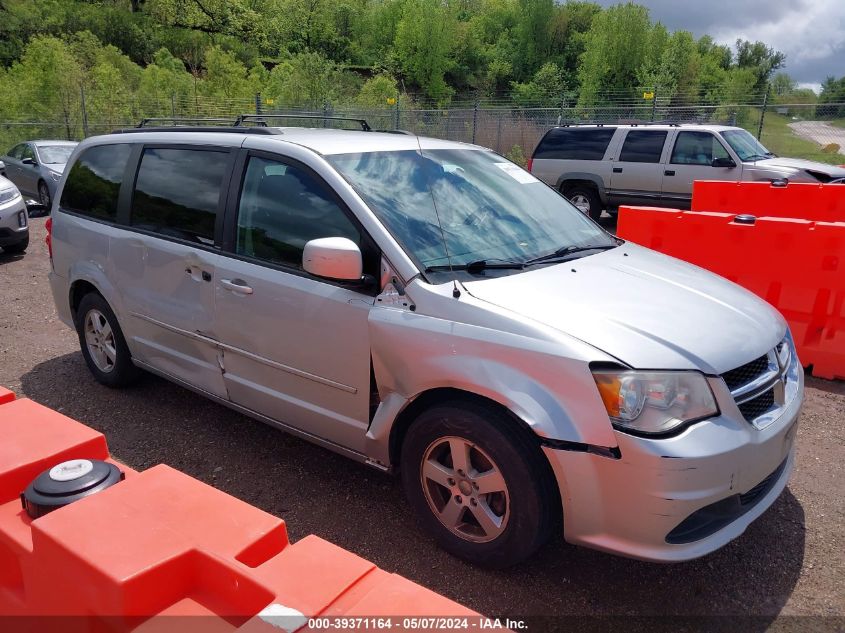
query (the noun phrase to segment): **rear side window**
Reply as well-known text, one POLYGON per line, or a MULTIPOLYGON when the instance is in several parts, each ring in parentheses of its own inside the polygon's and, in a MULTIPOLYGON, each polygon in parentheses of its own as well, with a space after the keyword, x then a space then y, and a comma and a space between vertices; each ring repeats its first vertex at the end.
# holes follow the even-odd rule
POLYGON ((668 133, 665 131, 630 130, 626 137, 621 151, 619 160, 626 162, 653 163, 659 163, 665 141, 668 133))
POLYGON ((678 133, 671 157, 671 164, 711 165, 714 158, 726 158, 730 156, 714 135, 708 132, 683 131, 678 133))
POLYGON ((192 149, 172 149, 146 148, 143 152, 136 181, 130 222, 132 226, 166 236, 213 246, 217 210, 229 158, 229 152, 192 149))
POLYGON ((533 156, 534 159, 563 159, 586 160, 602 160, 616 128, 554 128, 545 135, 536 149, 533 156))
POLYGON ((67 178, 60 202, 60 209, 90 217, 110 221, 116 221, 119 193, 123 176, 131 151, 130 144, 116 144, 114 145, 99 145, 86 149, 72 166, 67 178))

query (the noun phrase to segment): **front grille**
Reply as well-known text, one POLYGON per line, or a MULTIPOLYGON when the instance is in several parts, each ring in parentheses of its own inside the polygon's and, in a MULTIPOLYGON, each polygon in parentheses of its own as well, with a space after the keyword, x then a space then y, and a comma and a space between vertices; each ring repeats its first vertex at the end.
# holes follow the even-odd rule
POLYGON ((760 395, 739 405, 739 409, 745 419, 750 422, 770 410, 774 407, 774 391, 773 388, 760 395))
POLYGON ((769 366, 767 354, 756 359, 739 367, 722 374, 722 377, 725 381, 730 391, 732 391, 754 380, 768 371, 769 366))

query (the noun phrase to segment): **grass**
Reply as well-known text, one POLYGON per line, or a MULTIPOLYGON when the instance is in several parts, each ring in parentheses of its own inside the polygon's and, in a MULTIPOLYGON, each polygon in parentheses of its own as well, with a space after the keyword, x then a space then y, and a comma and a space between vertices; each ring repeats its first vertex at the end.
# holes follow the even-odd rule
POLYGON ((835 119, 830 121, 830 124, 837 127, 844 128, 845 128, 845 118, 841 119, 835 119))
MULTIPOLYGON (((815 142, 801 138, 788 125, 792 120, 788 117, 768 112, 765 117, 761 142, 771 151, 780 156, 795 158, 799 158, 837 165, 845 163, 845 155, 839 153, 823 152, 821 146, 815 142)), ((749 131, 756 135, 756 125, 751 125, 749 131)), ((845 120, 831 122, 845 127, 845 120)))

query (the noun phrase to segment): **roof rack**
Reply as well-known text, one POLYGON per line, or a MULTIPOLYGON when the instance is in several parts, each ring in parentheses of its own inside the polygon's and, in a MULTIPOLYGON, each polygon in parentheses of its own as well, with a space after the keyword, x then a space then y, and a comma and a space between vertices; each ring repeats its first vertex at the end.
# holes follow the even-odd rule
POLYGON ((149 123, 154 123, 158 124, 163 123, 169 123, 174 124, 178 122, 190 122, 213 123, 222 123, 231 125, 231 118, 195 117, 153 117, 151 118, 145 118, 140 121, 136 127, 141 128, 147 127, 149 123))
POLYGON ((256 135, 281 135, 282 131, 275 128, 265 127, 233 127, 229 121, 230 126, 199 126, 177 125, 154 127, 140 127, 115 129, 111 132, 115 134, 145 132, 201 132, 224 133, 249 134, 256 135))
POLYGON ((290 114, 241 114, 235 119, 234 127, 241 127, 244 122, 252 122, 261 127, 267 127, 266 118, 275 118, 298 119, 330 121, 348 121, 358 123, 361 127, 362 131, 372 131, 367 121, 362 118, 357 118, 333 116, 312 115, 290 114))
POLYGON ((555 127, 577 127, 582 126, 605 127, 629 126, 633 127, 646 126, 661 126, 680 127, 684 123, 674 122, 669 122, 655 121, 653 122, 645 122, 625 123, 621 122, 603 123, 591 123, 587 122, 577 123, 560 123, 555 127))

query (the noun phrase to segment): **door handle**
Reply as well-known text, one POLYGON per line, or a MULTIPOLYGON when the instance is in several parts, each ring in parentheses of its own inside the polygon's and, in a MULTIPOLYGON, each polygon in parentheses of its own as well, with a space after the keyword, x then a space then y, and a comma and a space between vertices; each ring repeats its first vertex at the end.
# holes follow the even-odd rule
POLYGON ((621 173, 623 172, 623 168, 619 167, 614 167, 612 171, 614 172, 612 173, 621 173))
POLYGON ((241 279, 221 279, 220 283, 222 287, 237 294, 250 295, 253 293, 253 288, 247 285, 245 281, 241 279))
POLYGON ((675 174, 675 170, 665 170, 664 173, 664 175, 669 176, 674 176, 675 174))

